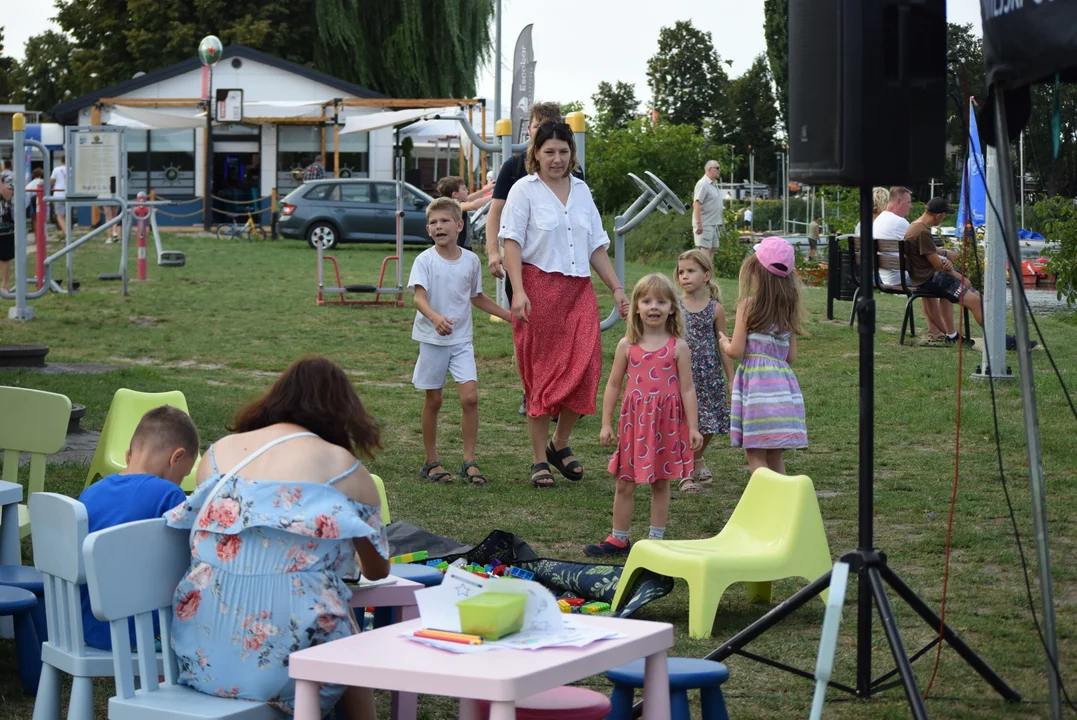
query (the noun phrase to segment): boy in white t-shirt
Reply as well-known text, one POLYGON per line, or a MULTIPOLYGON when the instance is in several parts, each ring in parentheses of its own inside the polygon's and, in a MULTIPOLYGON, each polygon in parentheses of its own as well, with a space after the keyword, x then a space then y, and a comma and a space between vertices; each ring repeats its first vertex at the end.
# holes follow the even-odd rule
POLYGON ((511 314, 482 293, 482 270, 477 254, 457 246, 457 238, 463 227, 462 211, 458 201, 445 197, 434 200, 426 210, 427 230, 436 245, 419 254, 412 266, 407 286, 414 292, 417 311, 411 338, 419 343, 419 354, 413 375, 413 386, 426 392, 422 417, 422 433, 425 452, 425 462, 420 472, 421 478, 438 483, 451 482, 452 476, 437 459, 437 425, 446 373, 451 373, 457 385, 462 408, 462 427, 464 459, 459 475, 473 485, 482 486, 486 481, 475 460, 478 428, 477 374, 472 343, 472 306, 511 323, 511 314))

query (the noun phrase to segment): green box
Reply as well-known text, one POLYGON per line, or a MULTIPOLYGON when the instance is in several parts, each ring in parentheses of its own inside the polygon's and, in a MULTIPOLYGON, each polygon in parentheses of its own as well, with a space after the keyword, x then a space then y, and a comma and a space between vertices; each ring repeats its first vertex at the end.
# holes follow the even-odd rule
POLYGON ((481 636, 487 640, 495 641, 505 636, 519 631, 522 627, 527 596, 523 594, 486 592, 479 595, 457 602, 462 632, 481 636))

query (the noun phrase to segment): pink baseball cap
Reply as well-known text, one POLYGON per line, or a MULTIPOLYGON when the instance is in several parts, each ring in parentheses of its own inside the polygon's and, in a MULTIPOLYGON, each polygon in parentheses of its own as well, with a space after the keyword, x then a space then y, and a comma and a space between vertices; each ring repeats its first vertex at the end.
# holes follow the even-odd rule
POLYGON ((795 264, 795 251, 791 244, 780 237, 772 236, 764 239, 754 246, 756 257, 766 270, 781 277, 787 277, 794 268, 795 264))

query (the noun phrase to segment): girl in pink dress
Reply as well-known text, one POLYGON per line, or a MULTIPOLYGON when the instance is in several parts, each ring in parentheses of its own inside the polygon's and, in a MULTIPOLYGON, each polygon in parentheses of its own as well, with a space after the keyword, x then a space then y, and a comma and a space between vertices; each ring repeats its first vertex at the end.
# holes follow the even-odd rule
POLYGON ((698 431, 696 394, 692 377, 690 351, 684 338, 684 317, 673 282, 662 274, 652 274, 641 279, 634 288, 627 320, 626 336, 618 344, 603 401, 601 444, 608 446, 616 440, 616 447, 608 467, 616 481, 612 534, 602 542, 585 546, 584 551, 589 556, 625 555, 630 549, 629 536, 636 484, 651 484, 652 491, 650 539, 663 539, 669 507, 670 482, 693 477, 693 451, 702 447, 703 439, 698 431), (618 433, 615 437, 612 427, 612 416, 626 376, 628 381, 622 400, 618 433))

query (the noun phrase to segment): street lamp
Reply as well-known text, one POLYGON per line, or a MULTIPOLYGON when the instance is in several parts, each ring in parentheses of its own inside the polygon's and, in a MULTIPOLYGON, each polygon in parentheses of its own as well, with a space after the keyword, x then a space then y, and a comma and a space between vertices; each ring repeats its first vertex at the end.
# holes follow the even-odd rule
POLYGON ((212 169, 212 121, 213 113, 212 90, 212 69, 220 59, 223 53, 223 47, 221 41, 215 35, 208 35, 201 40, 198 47, 198 55, 203 66, 202 87, 202 95, 206 110, 206 122, 204 142, 205 157, 204 176, 204 201, 203 205, 204 223, 204 231, 209 232, 211 221, 212 169))

